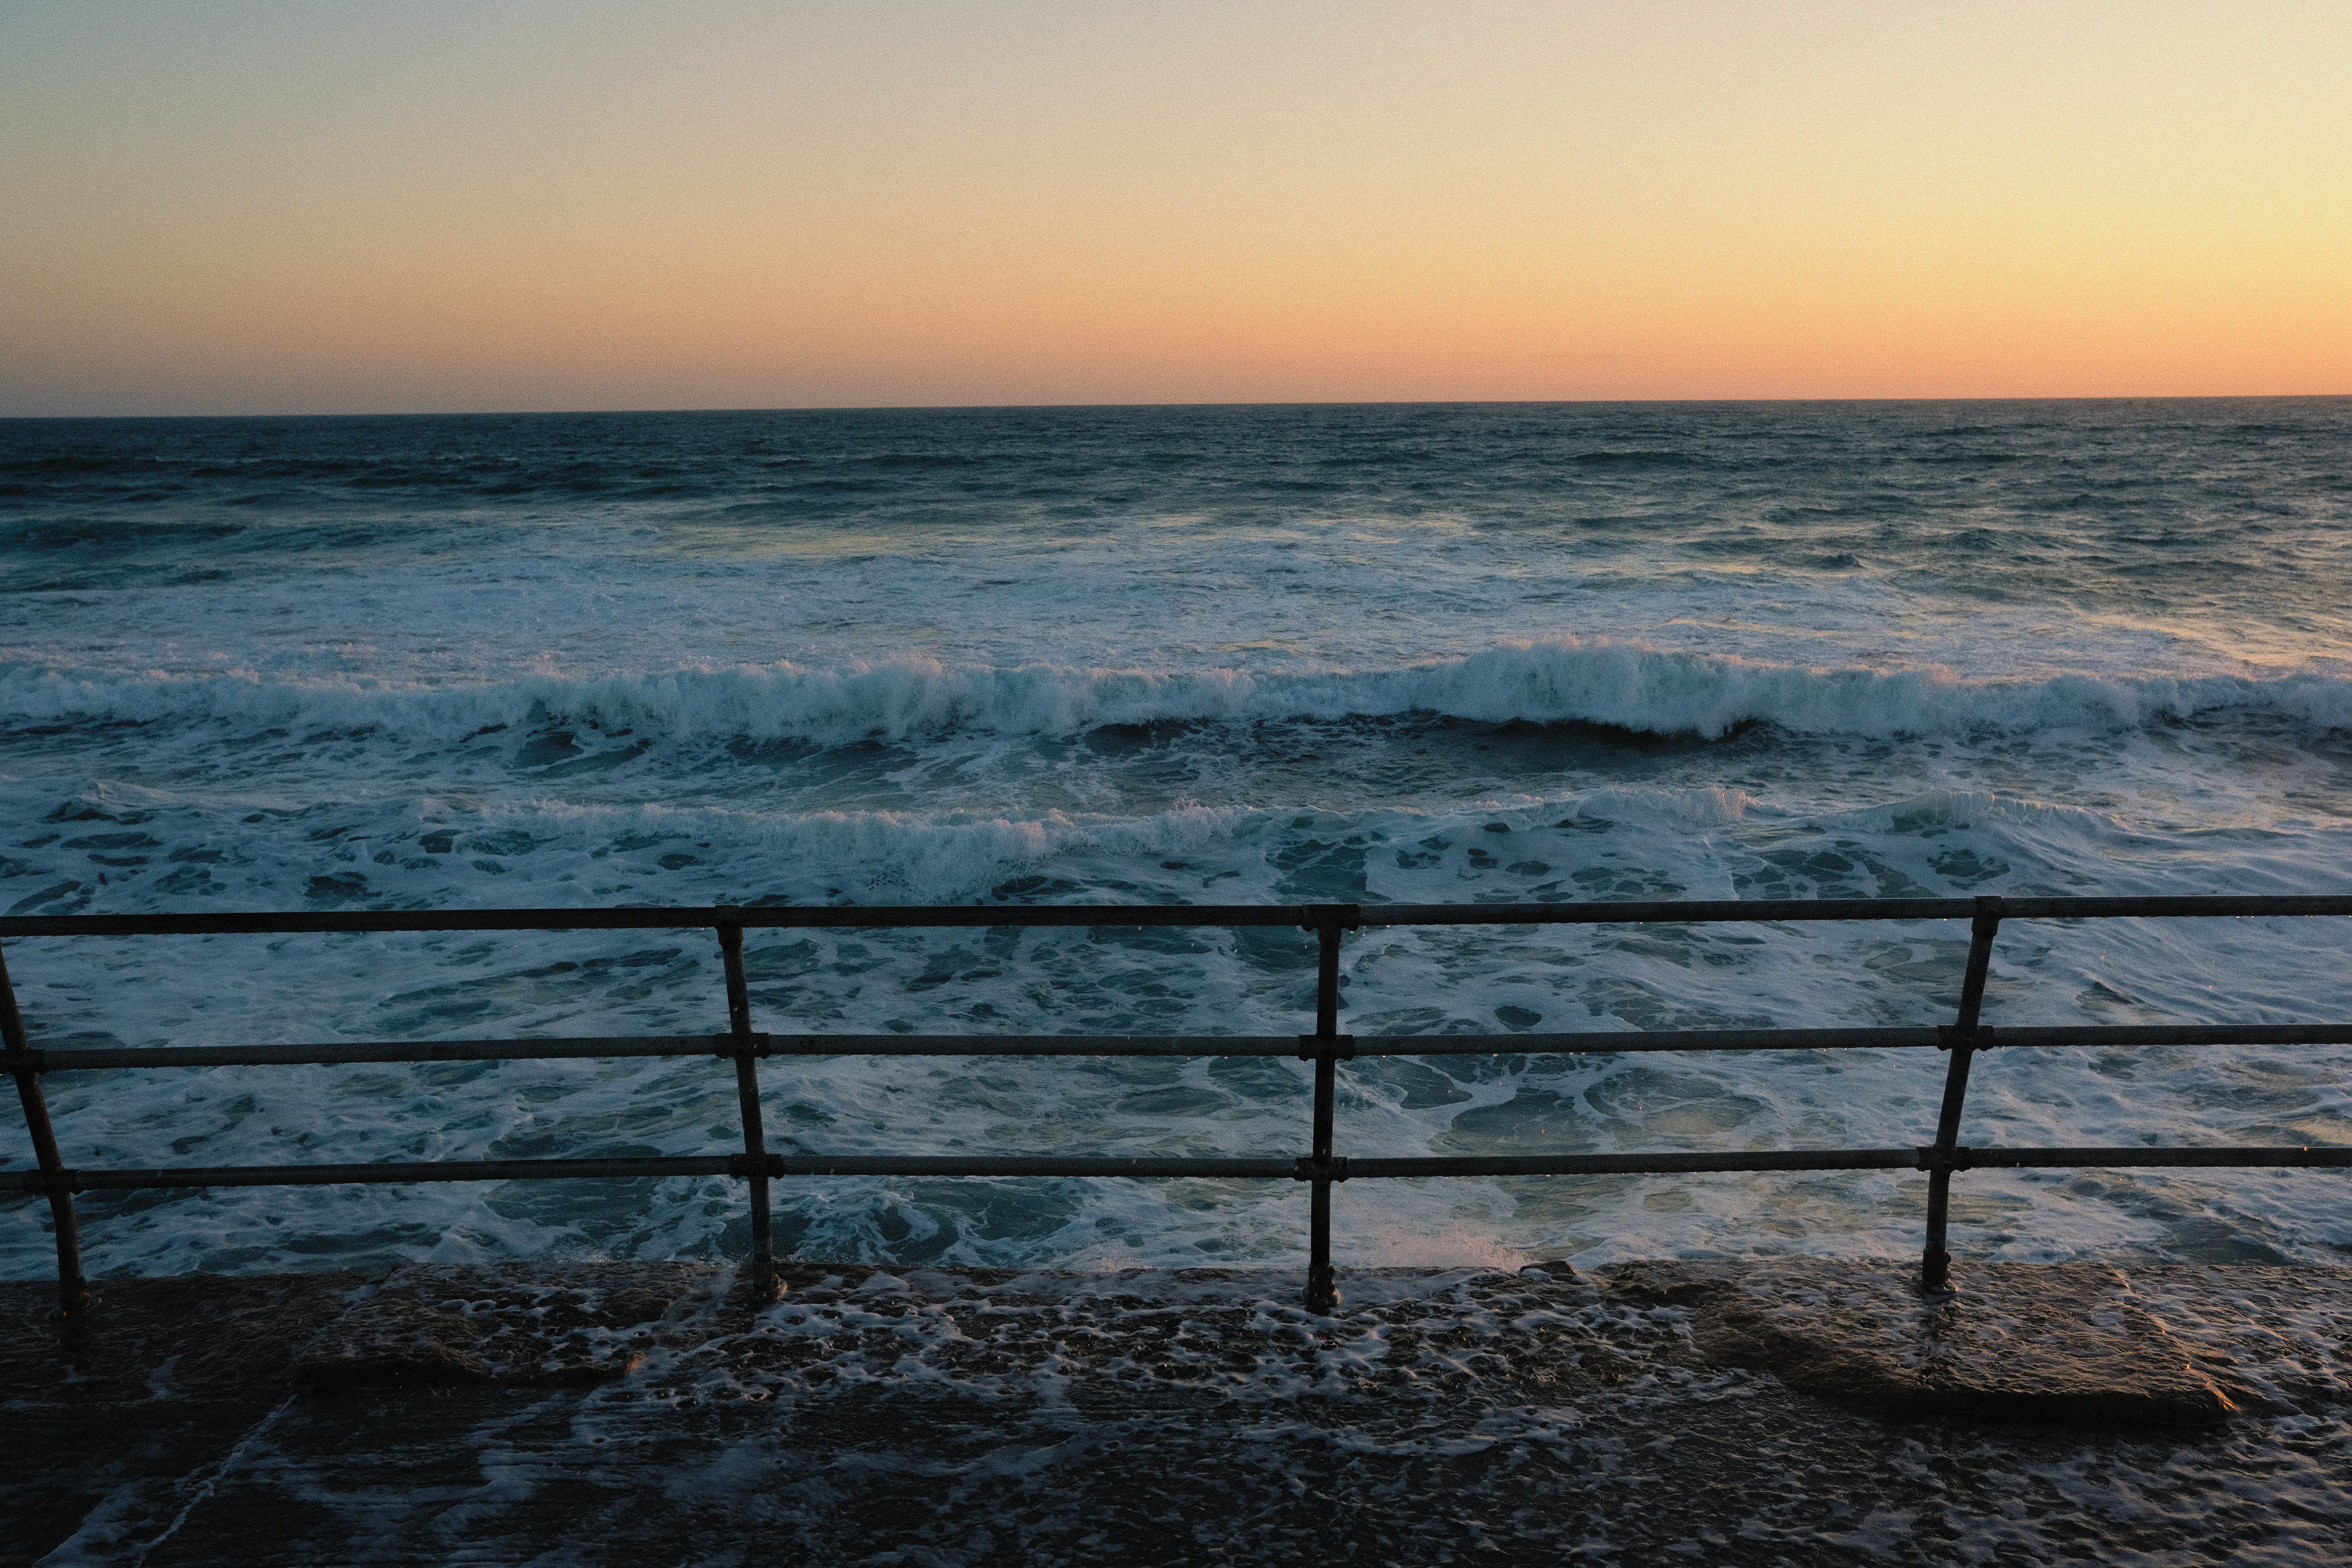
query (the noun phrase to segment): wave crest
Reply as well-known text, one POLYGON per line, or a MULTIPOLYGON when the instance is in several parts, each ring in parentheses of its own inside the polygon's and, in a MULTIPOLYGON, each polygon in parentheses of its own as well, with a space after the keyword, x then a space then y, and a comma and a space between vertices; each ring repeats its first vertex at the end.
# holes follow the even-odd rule
POLYGON ((1385 669, 1255 672, 1234 668, 1159 671, 1046 665, 952 665, 914 655, 819 668, 782 662, 588 679, 548 674, 467 687, 268 680, 253 673, 121 676, 21 667, 0 671, 0 710, 20 722, 95 718, 140 721, 194 719, 445 735, 542 720, 654 731, 677 738, 752 736, 835 742, 979 733, 1071 734, 1103 726, 1433 714, 1475 721, 1581 722, 1714 740, 1747 724, 1769 723, 1794 732, 1873 736, 1980 731, 2115 731, 2220 710, 2270 713, 2307 727, 2352 728, 2352 679, 2322 667, 2268 676, 2057 676, 1976 681, 1945 668, 1821 668, 1567 637, 1506 643, 1473 655, 1385 669))

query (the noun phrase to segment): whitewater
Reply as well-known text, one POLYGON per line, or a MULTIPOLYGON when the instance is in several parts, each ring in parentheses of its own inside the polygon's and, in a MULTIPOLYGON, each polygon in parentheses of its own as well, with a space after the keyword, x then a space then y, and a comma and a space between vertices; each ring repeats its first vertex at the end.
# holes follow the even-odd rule
MULTIPOLYGON (((656 904, 1362 902, 2352 889, 2352 399, 2121 402, 999 410, 0 423, 0 908, 7 913, 656 904)), ((126 1045, 712 1031, 726 1017, 709 933, 11 942, 5 957, 37 1042, 126 1045)), ((625 1061, 71 1074, 49 1084, 69 1163, 110 1165, 712 1152, 738 1138, 731 1079, 705 1063, 625 1061)), ((1360 1035, 1948 1022, 1968 933, 1937 925, 1371 929, 1349 940, 1343 1027, 1360 1035)), ((748 951, 759 1027, 883 1032, 1295 1032, 1311 1020, 1311 948, 1289 933, 1023 930, 754 934, 748 951)), ((1356 1154, 1904 1145, 1930 1139, 1942 1066, 1920 1053, 1370 1059, 1342 1068, 1339 1146, 1356 1154)), ((720 1180, 84 1194, 85 1248, 93 1272, 245 1271, 524 1258, 738 1257, 747 1241, 739 1184, 720 1180)), ((1296 1062, 781 1060, 763 1068, 772 1146, 818 1153, 1296 1153, 1308 1070, 1296 1062)), ((1829 1174, 1367 1183, 1335 1200, 1342 1266, 1916 1254, 1924 1178, 1829 1174)), ((969 1267, 1296 1263, 1307 1204, 1288 1184, 837 1179, 778 1185, 779 1238, 814 1259, 969 1267)), ((2332 1020, 2352 1016, 2347 931, 2287 921, 2005 926, 1986 1012, 1994 1024, 2332 1020)), ((1954 1251, 1976 1258, 2342 1262, 2352 1238, 2341 1177, 2320 1172, 1970 1172, 1956 1186, 1954 1251)), ((1964 1142, 2352 1142, 2351 1050, 2005 1051, 1979 1067, 1964 1142)), ((51 1266, 45 1204, 0 1199, 0 1270, 34 1279, 51 1266)), ((22 1126, 0 1131, 7 1169, 31 1163, 22 1126)))

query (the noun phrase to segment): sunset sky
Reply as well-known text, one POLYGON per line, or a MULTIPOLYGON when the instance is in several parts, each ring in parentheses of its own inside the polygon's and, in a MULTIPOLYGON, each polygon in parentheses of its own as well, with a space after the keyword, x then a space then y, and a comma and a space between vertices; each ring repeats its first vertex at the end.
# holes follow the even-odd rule
POLYGON ((2238 1, 1389 4, 864 0, 840 4, 9 0, 0 12, 0 414, 260 413, 983 404, 2352 393, 2352 4, 2238 1))

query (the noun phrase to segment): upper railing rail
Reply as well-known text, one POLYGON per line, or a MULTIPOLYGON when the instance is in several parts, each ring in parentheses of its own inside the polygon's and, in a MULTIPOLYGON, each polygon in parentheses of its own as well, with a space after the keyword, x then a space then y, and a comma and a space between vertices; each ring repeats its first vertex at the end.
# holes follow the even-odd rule
POLYGON ((1034 905, 632 908, 586 910, 297 911, 293 912, 0 917, 0 939, 43 937, 713 929, 720 944, 730 1028, 709 1035, 129 1047, 37 1047, 31 1044, 0 961, 0 1058, 17 1083, 38 1169, 0 1176, 0 1188, 47 1194, 55 1225, 61 1305, 70 1328, 88 1314, 72 1194, 82 1190, 733 1174, 750 1183, 752 1237, 749 1283, 757 1297, 775 1289, 768 1183, 785 1176, 880 1175, 1288 1179, 1310 1185, 1308 1305, 1327 1311, 1338 1301, 1330 1258, 1330 1187, 1339 1181, 1387 1177, 1916 1169, 1930 1177, 1922 1287, 1947 1289, 1949 1180, 1955 1171, 2000 1167, 2352 1167, 2352 1146, 1970 1148, 1957 1142, 1973 1056, 1990 1047, 2352 1044, 2352 1023, 1988 1026, 1980 1018, 1994 941, 2003 920, 2352 916, 2352 896, 2142 896, 2138 897, 1623 901, 1577 904, 1034 905), (712 1057, 732 1065, 744 1128, 740 1153, 613 1158, 89 1170, 65 1164, 51 1128, 40 1081, 45 1074, 75 1070, 584 1058, 712 1057), (1338 1030, 1342 933, 1360 927, 1925 921, 1969 919, 1972 935, 1957 1018, 1949 1025, 1851 1028, 1552 1032, 1358 1037, 1338 1030), (1490 1156, 1346 1157, 1333 1149, 1337 1065, 1360 1057, 1933 1047, 1949 1053, 1934 1143, 1915 1148, 1490 1156), (1303 928, 1318 942, 1314 1031, 1270 1036, 886 1036, 756 1031, 741 950, 745 930, 1169 927, 1303 928), (938 1156, 778 1154, 765 1149, 757 1064, 774 1056, 906 1056, 1296 1057, 1315 1066, 1309 1153, 1281 1157, 938 1156))
MULTIPOLYGON (((336 933, 457 931, 582 931, 736 927, 847 929, 1133 926, 1305 928, 1337 920, 1346 928, 1510 924, 1790 922, 1974 919, 1981 899, 1915 899, 1652 900, 1585 903, 1094 904, 1037 906, 1001 902, 960 906, 719 906, 464 910, 345 910, 0 917, 0 940, 37 936, 336 933)), ((2352 916, 2352 896, 2259 895, 2152 895, 2115 897, 2003 897, 2003 919, 2352 916)))

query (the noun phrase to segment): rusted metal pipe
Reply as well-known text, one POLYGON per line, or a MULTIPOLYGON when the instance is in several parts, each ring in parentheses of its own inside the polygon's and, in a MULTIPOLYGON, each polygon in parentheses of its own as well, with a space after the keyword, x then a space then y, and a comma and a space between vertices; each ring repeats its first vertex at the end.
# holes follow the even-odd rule
MULTIPOLYGON (((57 1173, 69 1191, 484 1182, 549 1179, 633 1179, 751 1174, 745 1155, 730 1155, 92 1170, 65 1167, 57 1173)), ((1334 1157, 1331 1179, 1769 1173, 1932 1169, 1934 1149, 1911 1148, 1486 1156, 1334 1157)), ((1294 1156, 1038 1156, 771 1154, 764 1161, 768 1177, 875 1177, 1312 1180, 1314 1162, 1294 1156)), ((2352 1146, 2130 1146, 2013 1148, 1976 1146, 1957 1151, 1957 1168, 2223 1168, 2352 1169, 2352 1146)), ((0 1174, 0 1191, 45 1192, 48 1175, 39 1171, 0 1174)))
MULTIPOLYGON (((0 939, 31 936, 255 934, 465 931, 680 930, 732 924, 743 929, 866 929, 1044 927, 1312 927, 1326 910, 1354 910, 1348 927, 1386 926, 1853 921, 1971 919, 1979 900, 1962 899, 1856 899, 1853 900, 1657 900, 1510 904, 1245 905, 1095 905, 682 907, 479 910, 338 910, 165 914, 32 915, 0 917, 0 939)), ((2201 918, 2352 916, 2352 895, 2154 895, 2106 898, 2041 897, 2006 900, 2011 919, 2201 918)))
POLYGON ((1947 1041, 1950 1056, 1933 1151, 1921 1274, 1922 1291, 1940 1294, 1949 1289, 1950 1258, 1947 1245, 1950 1180, 1955 1165, 1955 1151, 1977 1039, 1992 947, 2004 912, 2003 900, 1990 896, 1976 900, 1971 941, 1958 1016, 1947 1041))
POLYGON ((51 1210, 58 1266, 58 1314, 70 1346, 80 1350, 93 1298, 80 1265, 78 1226, 72 1194, 44 1097, 39 1072, 16 999, 4 955, 0 955, 0 1054, 16 1083, 38 1166, 38 1176, 51 1210))
MULTIPOLYGON (((476 1041, 391 1041, 255 1046, 34 1048, 29 1057, 37 1073, 235 1066, 735 1056, 733 1035, 513 1038, 476 1041)), ((1354 1057, 1515 1056, 1928 1048, 1948 1048, 1954 1026, 1947 1026, 1822 1029, 1659 1030, 1349 1037, 1354 1057)), ((763 1056, 941 1057, 1271 1058, 1300 1052, 1298 1036, 884 1035, 754 1033, 755 1047, 763 1056)), ((2326 1024, 1977 1027, 1974 1048, 2121 1048, 2158 1046, 2352 1044, 2352 1023, 2326 1024)))
POLYGON ((1353 906, 1312 906, 1317 921, 1307 928, 1315 933, 1318 944, 1316 1029, 1313 1038, 1314 1091, 1308 1177, 1310 1184, 1310 1256, 1305 1302, 1309 1310, 1328 1315, 1339 1303, 1331 1260, 1331 1187, 1339 1175, 1333 1153, 1337 1066, 1344 1049, 1338 1027, 1340 951, 1343 929, 1353 929, 1358 912, 1353 906))
POLYGON ((761 1041, 753 1031, 742 951, 743 932, 740 925, 723 924, 717 928, 721 948, 750 1194, 751 1255, 746 1269, 745 1293, 755 1307, 773 1301, 778 1294, 778 1274, 773 1253, 768 1168, 757 1069, 761 1041))

